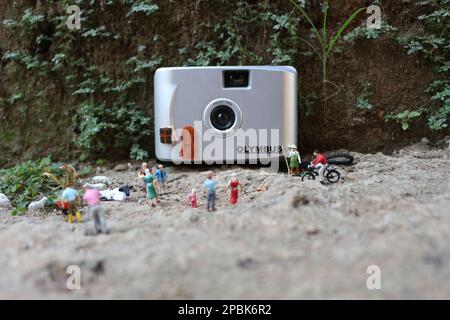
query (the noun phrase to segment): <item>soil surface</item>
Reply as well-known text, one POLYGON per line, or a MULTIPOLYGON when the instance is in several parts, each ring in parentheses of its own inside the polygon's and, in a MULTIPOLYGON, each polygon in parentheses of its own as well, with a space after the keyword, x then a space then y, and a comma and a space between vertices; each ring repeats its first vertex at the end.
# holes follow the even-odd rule
POLYGON ((124 171, 108 170, 101 173, 110 177, 116 186, 126 183, 139 187, 128 202, 105 202, 109 235, 89 235, 93 228, 93 221, 71 225, 57 212, 51 211, 17 217, 13 217, 4 211, 0 213, 0 242, 2 246, 0 258, 0 298, 45 298, 68 299, 86 298, 189 299, 267 299, 366 298, 370 299, 389 298, 450 298, 450 146, 432 147, 425 141, 391 155, 375 154, 355 154, 355 164, 350 167, 339 167, 343 177, 339 184, 322 186, 318 181, 307 181, 258 168, 232 166, 214 167, 218 180, 218 212, 207 213, 202 185, 208 168, 168 167, 170 193, 163 195, 158 208, 151 208, 145 199, 142 183, 133 168, 124 171), (233 171, 237 173, 246 190, 240 197, 237 208, 228 204, 228 194, 224 189, 233 171), (66 289, 67 269, 72 264, 81 268, 81 289, 72 291, 66 289), (381 290, 368 290, 366 283, 368 278, 367 267, 377 264, 381 271, 381 290), (192 187, 197 187, 200 207, 196 209, 189 208, 187 197, 192 187), (255 190, 264 185, 270 187, 265 193, 255 190))

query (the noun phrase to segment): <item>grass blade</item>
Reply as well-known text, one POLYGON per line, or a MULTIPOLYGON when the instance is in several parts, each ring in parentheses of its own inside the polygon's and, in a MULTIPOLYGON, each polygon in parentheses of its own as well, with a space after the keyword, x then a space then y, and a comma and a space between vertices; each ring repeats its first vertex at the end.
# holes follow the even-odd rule
POLYGON ((337 33, 333 36, 328 45, 327 44, 326 56, 328 56, 331 51, 336 43, 342 36, 343 33, 351 23, 362 11, 366 10, 366 8, 365 7, 357 10, 348 18, 340 28, 337 33))
POLYGON ((295 1, 296 0, 289 0, 302 14, 311 26, 319 41, 322 47, 326 46, 325 45, 325 39, 323 39, 319 32, 317 28, 309 16, 295 1))

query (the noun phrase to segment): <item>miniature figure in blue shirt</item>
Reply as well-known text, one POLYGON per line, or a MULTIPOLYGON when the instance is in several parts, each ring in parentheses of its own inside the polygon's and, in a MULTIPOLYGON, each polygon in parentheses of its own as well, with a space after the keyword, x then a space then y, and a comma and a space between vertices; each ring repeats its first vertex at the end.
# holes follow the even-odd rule
POLYGON ((81 199, 78 192, 74 189, 72 185, 68 185, 62 194, 62 199, 67 203, 68 207, 68 221, 69 223, 73 223, 73 219, 74 213, 79 224, 81 221, 81 215, 78 209, 78 205, 80 204, 81 199))
POLYGON ((208 173, 207 179, 204 183, 204 188, 206 189, 207 193, 207 208, 208 212, 212 211, 216 211, 215 205, 216 195, 216 188, 217 182, 213 177, 213 173, 208 173))
POLYGON ((158 181, 158 189, 159 194, 162 194, 162 192, 166 193, 167 189, 167 179, 168 175, 163 165, 159 164, 158 169, 155 174, 158 181))

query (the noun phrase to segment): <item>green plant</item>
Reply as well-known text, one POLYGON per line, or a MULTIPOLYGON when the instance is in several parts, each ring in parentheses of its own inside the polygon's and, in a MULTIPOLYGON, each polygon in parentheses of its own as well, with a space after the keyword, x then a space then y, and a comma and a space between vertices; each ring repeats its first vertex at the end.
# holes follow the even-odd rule
POLYGON ((410 55, 415 54, 420 55, 435 63, 436 67, 435 69, 440 78, 433 81, 426 90, 431 96, 429 105, 433 106, 438 105, 437 110, 434 108, 428 108, 423 114, 427 114, 427 122, 430 129, 435 130, 440 130, 448 127, 448 116, 450 113, 450 82, 448 79, 448 73, 450 69, 450 0, 424 0, 416 3, 415 6, 421 7, 426 14, 422 14, 417 18, 423 25, 423 33, 411 33, 399 35, 397 40, 407 51, 410 55))
MULTIPOLYGON (((114 103, 107 105, 105 103, 97 104, 92 101, 87 101, 79 106, 79 111, 74 118, 74 123, 77 123, 80 133, 76 141, 77 144, 83 152, 81 159, 82 161, 99 152, 114 152, 114 150, 131 150, 134 145, 134 151, 143 137, 148 137, 150 133, 150 128, 151 118, 147 115, 133 102, 126 102, 126 96, 121 96, 114 103)), ((135 155, 136 151, 132 153, 135 155)))
POLYGON ((104 159, 98 159, 97 161, 96 159, 96 164, 99 166, 103 166, 107 164, 108 162, 108 160, 104 159))
POLYGON ((369 81, 365 81, 364 83, 363 81, 363 90, 360 96, 357 97, 357 107, 361 109, 372 110, 373 106, 368 100, 372 95, 372 86, 370 82, 369 81))
POLYGON ((440 130, 448 127, 448 122, 447 124, 448 116, 450 113, 450 100, 446 100, 444 104, 439 110, 428 117, 428 126, 433 130, 440 130))
POLYGON ((43 60, 38 56, 29 55, 22 52, 15 52, 7 51, 2 58, 5 62, 14 61, 25 67, 27 70, 40 72, 38 74, 46 74, 50 71, 49 69, 49 65, 48 61, 43 60))
POLYGON ((11 214, 15 215, 25 213, 30 202, 35 201, 44 196, 46 196, 49 200, 47 204, 52 204, 58 198, 59 194, 63 187, 59 182, 63 180, 64 170, 60 169, 60 164, 52 163, 50 156, 36 161, 29 161, 19 164, 14 167, 6 169, 0 169, 0 190, 10 199, 14 209, 11 214))
MULTIPOLYGON (((298 39, 297 34, 297 27, 299 19, 277 9, 273 3, 268 1, 261 1, 254 4, 249 1, 237 0, 233 6, 236 10, 230 15, 225 16, 219 22, 213 23, 205 22, 200 24, 199 29, 207 31, 212 29, 217 36, 199 40, 195 46, 196 56, 188 58, 185 65, 194 65, 198 66, 234 64, 238 65, 247 64, 289 64, 293 63, 297 48, 298 39), (257 28, 265 31, 263 37, 249 41, 243 37, 243 30, 252 30, 257 28), (263 52, 260 48, 266 48, 263 52)), ((187 48, 179 48, 179 53, 188 54, 187 48)), ((223 3, 230 3, 227 1, 219 1, 223 3)))
POLYGON ((78 177, 82 178, 90 175, 95 172, 92 166, 88 165, 87 166, 83 166, 80 170, 77 171, 78 177))
POLYGON ((399 113, 397 114, 389 114, 385 116, 385 121, 387 122, 391 120, 393 120, 400 124, 402 129, 404 130, 408 130, 410 128, 410 124, 412 120, 421 116, 424 110, 420 109, 419 110, 411 111, 407 110, 399 113))
POLYGON ((118 81, 114 86, 106 87, 103 91, 103 93, 111 93, 109 92, 116 93, 120 93, 126 91, 136 85, 140 84, 144 84, 146 80, 145 79, 144 77, 135 77, 130 79, 118 81))
POLYGON ((106 26, 101 26, 94 29, 90 29, 83 33, 81 36, 86 38, 105 37, 109 37, 113 36, 113 33, 106 31, 106 26))
MULTIPOLYGON (((8 107, 32 114, 37 105, 49 98, 51 90, 55 88, 63 92, 61 100, 61 113, 74 120, 71 131, 75 133, 74 142, 78 149, 76 153, 83 160, 95 158, 101 153, 108 152, 103 157, 124 156, 129 155, 136 158, 144 156, 146 151, 144 147, 151 133, 151 85, 146 85, 151 78, 151 74, 163 61, 161 57, 146 50, 147 46, 139 44, 137 54, 130 54, 129 50, 124 51, 123 64, 112 67, 101 65, 96 67, 93 62, 97 58, 92 55, 90 46, 96 46, 98 41, 109 48, 120 48, 122 39, 114 22, 109 20, 101 24, 94 22, 98 1, 92 0, 80 0, 70 1, 50 0, 45 3, 51 10, 43 11, 39 8, 26 8, 18 19, 3 20, 3 25, 15 39, 14 51, 4 51, 2 58, 5 63, 17 64, 23 68, 17 69, 23 76, 30 80, 19 84, 1 97, 8 107), (74 3, 82 8, 81 23, 81 30, 68 30, 66 25, 67 15, 64 8, 74 3), (49 83, 48 89, 30 90, 25 84, 34 82, 39 83, 49 83), (39 49, 46 44, 50 44, 43 50, 39 49), (80 51, 80 45, 86 49, 80 51)), ((122 0, 114 2, 115 10, 121 10, 128 23, 127 32, 137 31, 144 18, 159 11, 158 6, 150 0, 122 0)), ((105 1, 104 10, 112 9, 113 1, 105 1)), ((153 39, 159 37, 154 34, 153 39)))
POLYGON ((132 56, 126 63, 127 65, 131 65, 133 68, 133 72, 138 72, 152 70, 157 69, 155 68, 162 64, 162 58, 158 57, 153 57, 149 60, 144 61, 139 58, 135 56, 132 56))
POLYGON ((369 28, 365 25, 357 27, 352 31, 344 36, 343 39, 350 42, 354 41, 358 39, 379 39, 382 35, 387 34, 391 34, 398 30, 398 29, 388 24, 387 17, 383 17, 381 25, 381 28, 369 28))
POLYGON ((28 32, 35 31, 38 27, 40 23, 44 21, 45 17, 44 15, 34 14, 34 13, 32 8, 26 8, 20 20, 17 21, 13 19, 6 19, 2 21, 3 27, 10 29, 17 29, 22 32, 22 36, 28 32))
POLYGON ((143 150, 138 144, 134 144, 131 148, 130 156, 132 159, 139 160, 143 160, 149 156, 147 151, 143 150))
POLYGON ((149 0, 132 1, 128 0, 122 0, 122 3, 127 4, 131 4, 131 8, 127 16, 129 16, 135 13, 140 13, 144 14, 148 16, 159 10, 159 9, 158 5, 154 4, 153 1, 149 0))
POLYGON ((7 98, 8 103, 12 105, 13 104, 14 104, 18 101, 23 98, 23 94, 21 93, 17 93, 13 95, 8 99, 7 98))
POLYGON ((318 27, 314 24, 313 20, 296 0, 289 0, 301 13, 310 25, 313 33, 318 43, 316 46, 311 42, 303 38, 300 38, 301 41, 308 45, 319 58, 322 65, 322 79, 324 83, 329 82, 328 77, 328 64, 333 52, 333 49, 353 20, 367 8, 360 8, 352 13, 335 33, 329 36, 328 31, 328 11, 329 9, 328 0, 325 0, 322 5, 322 11, 323 15, 322 20, 322 26, 318 27))

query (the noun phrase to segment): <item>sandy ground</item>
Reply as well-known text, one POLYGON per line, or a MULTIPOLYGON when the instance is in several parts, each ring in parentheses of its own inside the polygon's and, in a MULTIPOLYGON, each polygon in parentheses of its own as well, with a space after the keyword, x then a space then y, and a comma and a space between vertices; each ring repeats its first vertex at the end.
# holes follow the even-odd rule
MULTIPOLYGON (((352 167, 340 167, 344 179, 338 185, 322 186, 316 181, 303 182, 298 178, 249 167, 215 167, 220 185, 218 190, 219 210, 214 213, 205 212, 203 192, 199 193, 201 208, 191 210, 186 197, 192 186, 200 189, 208 168, 169 167, 171 195, 164 195, 159 206, 154 210, 145 202, 143 189, 135 192, 128 203, 112 202, 104 203, 110 235, 86 236, 85 231, 93 228, 93 222, 71 225, 65 222, 62 216, 54 211, 12 218, 8 213, 0 213, 0 298, 45 298, 68 299, 86 298, 191 299, 268 299, 440 298, 450 298, 450 149, 432 147, 425 143, 420 143, 390 156, 379 154, 371 155, 355 154, 356 162, 352 167), (246 187, 246 193, 241 195, 239 206, 235 207, 228 205, 224 187, 232 172, 236 172, 246 187), (66 287, 68 265, 78 265, 81 270, 81 290, 70 291, 66 287), (378 265, 381 271, 381 290, 369 290, 366 285, 369 265, 378 265), (264 184, 270 185, 267 192, 259 193, 255 189, 264 184)), ((142 186, 134 171, 107 171, 103 174, 111 177, 115 185, 126 183, 142 186)))

